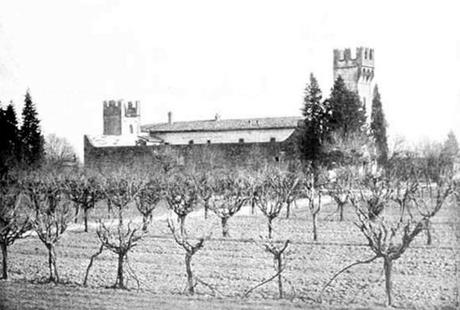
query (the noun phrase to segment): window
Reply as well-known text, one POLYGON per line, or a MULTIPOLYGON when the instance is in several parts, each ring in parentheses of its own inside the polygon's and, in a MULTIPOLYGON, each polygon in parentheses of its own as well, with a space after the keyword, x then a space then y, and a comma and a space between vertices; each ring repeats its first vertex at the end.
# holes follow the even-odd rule
POLYGON ((270 140, 270 142, 276 142, 276 138, 275 137, 271 137, 270 140))
POLYGON ((130 133, 133 134, 133 125, 131 124, 129 125, 130 133))
POLYGON ((194 143, 194 140, 189 140, 188 144, 190 144, 190 145, 194 143))
POLYGON ((277 156, 274 158, 275 162, 279 162, 280 160, 278 156, 277 156))
POLYGON ((369 59, 372 60, 373 58, 373 52, 372 48, 369 52, 369 59))
POLYGON ((365 55, 364 56, 366 60, 368 57, 368 51, 366 48, 365 53, 365 55))
POLYGON ((244 143, 244 139, 242 138, 240 138, 239 141, 239 143, 244 143))
POLYGON ((207 144, 211 144, 211 140, 207 140, 207 144))

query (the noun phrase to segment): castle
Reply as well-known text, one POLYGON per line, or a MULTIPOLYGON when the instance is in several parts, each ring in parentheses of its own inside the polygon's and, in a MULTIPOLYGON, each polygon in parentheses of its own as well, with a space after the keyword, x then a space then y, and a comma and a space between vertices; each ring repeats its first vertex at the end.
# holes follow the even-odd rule
MULTIPOLYGON (((214 118, 207 120, 173 122, 172 113, 168 113, 167 121, 163 123, 140 125, 140 105, 139 101, 110 100, 103 102, 103 135, 97 136, 84 135, 84 157, 85 165, 89 166, 120 162, 137 161, 141 158, 148 161, 152 154, 167 150, 175 154, 179 163, 186 164, 191 161, 199 160, 205 152, 210 152, 222 163, 232 164, 245 163, 249 158, 261 157, 267 160, 278 161, 287 160, 295 157, 295 132, 303 118, 299 116, 243 119, 221 119, 217 114, 214 118)), ((359 47, 352 53, 351 49, 340 50, 336 48, 333 52, 333 71, 334 81, 339 75, 343 78, 346 85, 349 89, 356 92, 362 102, 366 107, 366 111, 371 111, 371 105, 373 93, 374 67, 374 49, 359 47)))

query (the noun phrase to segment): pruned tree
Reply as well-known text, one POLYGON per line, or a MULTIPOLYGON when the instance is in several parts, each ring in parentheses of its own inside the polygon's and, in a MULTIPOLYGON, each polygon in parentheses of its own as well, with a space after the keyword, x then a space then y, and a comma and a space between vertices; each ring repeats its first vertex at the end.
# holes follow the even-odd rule
POLYGON ((288 246, 290 242, 289 240, 279 243, 278 244, 271 239, 267 239, 263 244, 263 248, 264 248, 266 252, 271 253, 273 256, 274 267, 276 272, 273 276, 265 280, 253 287, 248 290, 244 293, 244 297, 246 297, 256 289, 266 284, 275 279, 279 280, 278 281, 278 290, 280 299, 284 297, 283 284, 283 278, 282 273, 285 269, 286 265, 285 262, 283 262, 285 254, 284 253, 288 246))
POLYGON ((176 225, 172 219, 168 218, 167 223, 170 230, 173 235, 175 241, 179 245, 185 250, 185 265, 187 280, 186 290, 188 294, 193 295, 195 292, 195 288, 199 283, 209 288, 214 293, 217 291, 210 285, 197 277, 193 273, 191 264, 193 256, 201 249, 203 248, 206 239, 210 238, 210 235, 203 237, 199 238, 194 242, 190 241, 190 239, 185 231, 182 226, 182 223, 179 218, 180 229, 178 230, 176 225))
POLYGON ((57 267, 57 258, 55 248, 73 218, 70 202, 66 198, 62 182, 58 177, 50 175, 30 177, 26 182, 26 192, 29 198, 30 206, 35 215, 32 220, 32 225, 40 240, 44 244, 48 251, 49 281, 57 284, 60 280, 57 267))
POLYGON ((393 218, 390 216, 385 216, 385 210, 389 209, 393 187, 393 183, 384 177, 374 178, 369 177, 367 181, 362 183, 360 187, 355 191, 353 191, 350 200, 355 209, 357 216, 357 220, 356 225, 367 240, 368 246, 375 255, 367 260, 356 261, 337 272, 323 288, 321 294, 323 293, 325 288, 329 286, 333 280, 342 273, 354 266, 361 264, 367 264, 381 258, 383 261, 383 268, 385 276, 385 289, 387 300, 387 304, 391 306, 393 304, 392 295, 392 270, 393 262, 402 256, 419 233, 425 229, 429 221, 440 209, 447 197, 452 191, 452 183, 451 179, 447 178, 437 184, 432 188, 434 195, 429 198, 418 195, 414 195, 415 204, 419 205, 423 204, 427 211, 421 213, 420 218, 410 217, 404 217, 402 221, 400 217, 393 218))
POLYGON ((28 210, 25 209, 21 203, 22 190, 19 181, 15 178, 8 176, 1 180, 0 181, 0 245, 2 253, 2 279, 7 279, 8 277, 7 267, 8 259, 8 247, 14 244, 16 240, 25 236, 23 235, 32 228, 30 216, 28 210))
POLYGON ((302 180, 300 185, 302 193, 301 192, 302 197, 307 199, 307 203, 308 209, 312 217, 312 228, 313 240, 317 241, 318 237, 317 230, 317 219, 322 206, 322 197, 324 189, 327 183, 324 176, 324 172, 320 166, 314 170, 311 168, 306 169, 302 180))
POLYGON ((229 237, 228 220, 239 211, 244 204, 249 200, 250 194, 247 189, 248 187, 248 182, 244 178, 234 175, 227 175, 227 176, 217 179, 213 187, 214 194, 210 200, 210 209, 221 219, 222 231, 223 237, 229 237))
POLYGON ((212 196, 213 192, 214 179, 212 175, 208 172, 200 172, 196 178, 195 176, 195 181, 198 192, 201 199, 203 200, 204 204, 203 203, 204 209, 204 218, 207 220, 210 207, 210 202, 209 202, 212 196))
POLYGON ((329 178, 325 188, 326 193, 333 199, 337 206, 336 211, 332 214, 338 213, 338 218, 340 222, 344 221, 344 209, 345 205, 349 202, 349 190, 353 177, 351 169, 348 167, 342 167, 335 170, 335 176, 329 178))
POLYGON ((84 277, 83 285, 87 285, 89 272, 95 258, 102 253, 105 248, 117 255, 118 260, 117 269, 117 275, 113 288, 118 288, 123 289, 127 288, 127 281, 125 277, 125 265, 128 264, 128 272, 136 281, 139 287, 139 282, 133 271, 129 266, 128 258, 128 254, 138 243, 144 237, 144 230, 142 229, 146 223, 143 223, 141 227, 136 226, 130 221, 125 224, 124 217, 124 213, 140 191, 142 187, 142 181, 131 175, 114 174, 106 179, 106 181, 103 185, 103 190, 108 199, 111 203, 115 210, 116 218, 112 221, 105 222, 100 219, 98 221, 98 226, 96 232, 100 245, 99 251, 92 255, 84 277))
POLYGON ((78 214, 81 207, 84 213, 84 231, 88 233, 88 223, 89 211, 94 208, 97 202, 105 198, 105 195, 101 187, 100 180, 95 176, 89 176, 85 173, 81 173, 71 177, 67 178, 64 183, 64 189, 67 194, 69 199, 75 204, 75 222, 77 219, 78 214))
POLYGON ((135 198, 136 206, 138 210, 143 216, 143 224, 142 228, 145 233, 148 229, 148 224, 152 219, 152 214, 155 209, 163 198, 164 196, 164 183, 163 179, 159 176, 155 176, 152 178, 141 187, 138 193, 135 198))
POLYGON ((268 233, 268 238, 272 238, 272 233, 273 227, 272 223, 274 219, 278 217, 283 207, 286 203, 286 195, 282 188, 283 179, 285 176, 280 170, 274 169, 269 169, 264 172, 256 182, 256 189, 257 195, 255 198, 255 203, 267 219, 268 233))
POLYGON ((281 189, 285 198, 286 208, 286 218, 290 218, 291 208, 292 204, 295 203, 296 199, 299 197, 301 188, 300 184, 301 182, 301 175, 293 172, 287 171, 282 179, 280 183, 281 189))
POLYGON ((186 216, 190 213, 195 209, 199 199, 199 195, 195 180, 191 177, 184 174, 177 174, 170 177, 167 181, 165 189, 165 198, 167 202, 169 207, 178 217, 180 225, 181 234, 185 234, 185 222, 186 216))

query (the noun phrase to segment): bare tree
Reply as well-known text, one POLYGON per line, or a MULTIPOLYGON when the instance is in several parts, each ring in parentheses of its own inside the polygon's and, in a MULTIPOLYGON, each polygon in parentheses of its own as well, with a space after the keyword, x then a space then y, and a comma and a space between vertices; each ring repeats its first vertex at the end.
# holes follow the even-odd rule
POLYGON ((354 207, 358 218, 356 225, 367 239, 369 248, 374 252, 374 256, 369 259, 355 262, 347 266, 335 274, 327 284, 323 287, 322 292, 339 275, 350 268, 359 264, 367 264, 379 258, 383 259, 383 267, 385 275, 385 289, 387 297, 387 304, 392 306, 392 270, 393 262, 402 256, 416 236, 425 229, 427 224, 432 217, 439 211, 445 200, 452 190, 452 184, 451 179, 447 178, 435 184, 432 188, 434 195, 428 198, 421 195, 414 195, 415 203, 419 208, 422 204, 428 210, 421 213, 421 217, 417 219, 413 217, 400 217, 392 220, 391 216, 384 217, 385 211, 389 207, 394 187, 394 183, 389 180, 382 177, 376 178, 369 177, 356 191, 352 192, 350 200, 354 207))
POLYGON ((75 220, 77 219, 78 211, 81 206, 84 212, 84 231, 88 233, 88 214, 90 210, 94 208, 97 202, 105 198, 104 194, 101 187, 100 182, 96 176, 89 176, 83 173, 66 179, 64 183, 64 189, 67 194, 69 199, 74 202, 76 210, 75 213, 75 220))
POLYGON ((22 238, 26 232, 28 232, 31 228, 31 221, 27 210, 23 209, 21 202, 22 190, 19 181, 15 178, 14 178, 8 176, 1 180, 0 181, 0 245, 3 259, 2 262, 2 279, 7 279, 8 277, 7 267, 8 257, 8 247, 12 245, 18 239, 22 238))
POLYGON ((200 172, 196 178, 195 176, 195 181, 198 191, 200 198, 203 200, 204 204, 204 218, 207 219, 208 217, 209 207, 210 209, 209 200, 211 199, 213 192, 213 185, 214 179, 212 175, 208 172, 200 172))
POLYGON ((282 273, 285 269, 285 264, 283 261, 284 253, 288 246, 290 241, 288 239, 279 245, 272 241, 272 239, 267 239, 263 244, 265 251, 271 253, 273 256, 274 266, 276 273, 271 277, 265 280, 248 290, 244 293, 244 297, 246 297, 252 292, 256 289, 264 285, 277 278, 278 284, 279 298, 284 298, 283 285, 283 278, 282 273))
POLYGON ((305 171, 303 179, 300 186, 301 186, 302 196, 307 199, 307 205, 311 215, 312 215, 312 228, 313 240, 317 241, 318 237, 317 230, 317 219, 322 206, 322 193, 327 183, 324 178, 324 171, 321 170, 321 168, 317 168, 317 173, 314 173, 312 169, 308 169, 305 171))
MULTIPOLYGON (((124 213, 127 209, 130 203, 132 203, 142 188, 141 182, 135 176, 115 174, 106 179, 103 189, 108 199, 116 209, 116 216, 115 221, 105 223, 101 220, 98 221, 98 225, 96 232, 98 238, 100 242, 100 249, 91 258, 84 277, 83 285, 87 284, 89 272, 95 258, 102 253, 105 248, 118 255, 118 263, 116 280, 113 286, 115 288, 125 289, 127 286, 124 269, 126 263, 129 268, 128 258, 128 254, 138 243, 144 235, 144 231, 134 225, 131 220, 126 224, 124 220, 124 213)), ((132 269, 127 269, 131 276, 139 283, 132 269)), ((142 228, 147 224, 144 221, 142 228)))
POLYGON ((351 171, 348 167, 342 167, 335 170, 335 176, 331 178, 327 184, 326 189, 327 194, 334 200, 337 205, 337 210, 332 214, 339 213, 339 221, 343 222, 344 218, 344 206, 348 203, 349 199, 349 190, 351 182, 353 177, 351 171))
POLYGON ((221 219, 222 231, 223 237, 229 237, 228 220, 239 211, 244 204, 249 200, 248 183, 244 178, 234 175, 228 175, 215 181, 214 190, 213 189, 214 194, 210 200, 210 209, 221 219))
POLYGON ((184 174, 177 174, 168 178, 165 190, 165 197, 170 209, 177 215, 180 225, 181 235, 185 234, 185 220, 187 215, 195 209, 199 199, 198 190, 194 179, 191 177, 184 174))
POLYGON ((256 180, 257 183, 255 192, 257 192, 257 196, 255 196, 255 203, 267 219, 268 231, 268 238, 272 238, 272 233, 273 227, 272 223, 275 218, 277 218, 286 202, 286 198, 285 193, 282 188, 283 178, 286 176, 280 171, 275 169, 265 170, 260 179, 256 180))
POLYGON ((138 210, 143 216, 143 231, 147 233, 148 224, 152 219, 152 214, 155 209, 163 198, 164 194, 164 183, 161 177, 157 176, 153 176, 146 184, 142 186, 135 198, 136 206, 138 210))
POLYGON ((31 207, 35 214, 32 223, 33 227, 39 238, 46 247, 48 251, 48 262, 50 275, 48 281, 56 283, 60 281, 56 262, 57 258, 55 250, 56 245, 66 230, 73 217, 70 205, 63 190, 62 181, 55 176, 49 175, 33 177, 26 182, 26 192, 29 197, 31 207))
POLYGON ((192 243, 189 239, 186 232, 182 228, 182 222, 179 220, 181 227, 179 231, 177 229, 174 221, 169 218, 167 222, 170 229, 177 244, 181 246, 185 251, 185 263, 187 280, 186 291, 192 296, 195 292, 195 288, 198 283, 202 284, 210 288, 213 293, 217 292, 214 288, 194 275, 192 271, 191 264, 192 259, 195 254, 204 247, 204 241, 210 237, 210 236, 203 237, 199 238, 196 242, 192 243))
POLYGON ((57 165, 61 165, 67 162, 76 162, 77 159, 75 150, 68 140, 66 138, 60 137, 55 134, 49 134, 45 140, 45 157, 49 163, 57 165))

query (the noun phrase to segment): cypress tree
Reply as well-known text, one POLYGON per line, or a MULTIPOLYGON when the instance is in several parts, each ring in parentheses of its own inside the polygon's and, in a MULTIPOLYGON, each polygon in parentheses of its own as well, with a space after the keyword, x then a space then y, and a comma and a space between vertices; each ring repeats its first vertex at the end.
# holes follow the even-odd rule
POLYGON ((379 91, 377 85, 376 85, 374 89, 374 93, 372 102, 371 121, 370 127, 372 136, 373 136, 376 146, 379 164, 385 164, 387 160, 388 154, 388 149, 386 129, 387 125, 384 114, 379 91))
POLYGON ((303 156, 304 160, 315 162, 319 160, 322 152, 322 145, 324 138, 327 133, 328 121, 328 112, 327 103, 322 100, 322 93, 318 83, 313 74, 310 74, 310 83, 306 85, 304 101, 302 109, 302 113, 305 118, 304 123, 300 131, 299 140, 299 148, 303 156))
POLYGON ((338 133, 344 138, 354 133, 360 133, 365 131, 366 119, 366 114, 364 106, 361 102, 357 93, 352 91, 347 88, 343 79, 340 75, 334 83, 329 100, 330 110, 331 108, 330 130, 338 133))
POLYGON ((22 112, 22 125, 20 129, 21 147, 21 159, 24 164, 29 165, 35 165, 40 163, 44 156, 44 139, 41 133, 40 126, 40 122, 37 117, 37 113, 29 91, 28 89, 25 96, 25 104, 24 108, 22 112))
POLYGON ((11 160, 12 161, 17 162, 19 157, 20 142, 18 125, 17 116, 15 109, 11 101, 5 112, 6 126, 5 134, 8 145, 8 154, 11 160))

